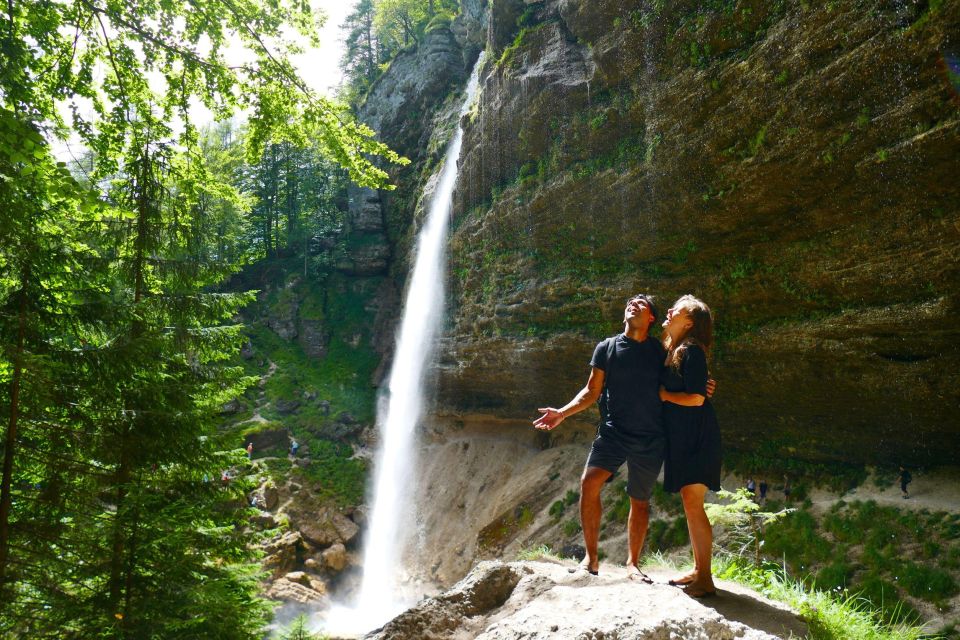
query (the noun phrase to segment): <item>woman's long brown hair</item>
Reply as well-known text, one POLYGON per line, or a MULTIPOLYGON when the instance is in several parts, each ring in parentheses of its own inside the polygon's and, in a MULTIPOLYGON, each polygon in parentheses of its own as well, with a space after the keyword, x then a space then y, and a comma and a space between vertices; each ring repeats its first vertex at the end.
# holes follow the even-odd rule
POLYGON ((666 365, 678 370, 686 346, 690 344, 697 344, 704 350, 705 354, 709 357, 713 342, 713 318, 709 307, 702 301, 691 295, 684 295, 673 305, 673 309, 683 309, 687 311, 692 321, 692 326, 678 338, 675 346, 668 332, 664 332, 663 344, 667 352, 666 365))

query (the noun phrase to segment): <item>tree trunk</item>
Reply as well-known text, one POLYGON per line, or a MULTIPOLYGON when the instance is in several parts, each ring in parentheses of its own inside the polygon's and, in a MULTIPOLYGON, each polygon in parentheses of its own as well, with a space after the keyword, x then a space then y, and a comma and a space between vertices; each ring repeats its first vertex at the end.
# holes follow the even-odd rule
POLYGON ((6 584, 9 547, 9 522, 12 503, 12 476, 20 407, 19 395, 23 371, 23 356, 26 326, 27 300, 27 290, 30 280, 30 270, 26 267, 21 279, 17 345, 14 356, 14 370, 10 385, 10 413, 5 441, 2 477, 0 484, 0 591, 6 584))
MULTIPOLYGON (((132 474, 131 428, 129 424, 124 424, 119 438, 120 458, 116 473, 116 512, 111 559, 111 572, 109 598, 111 616, 120 616, 122 627, 122 615, 119 607, 124 588, 128 581, 124 575, 125 535, 126 524, 125 503, 132 474)), ((148 240, 150 209, 154 204, 152 161, 149 155, 149 150, 145 149, 141 158, 139 169, 135 184, 137 210, 135 252, 133 267, 135 288, 134 306, 140 305, 145 293, 145 264, 148 240)), ((140 320, 135 320, 130 327, 131 339, 135 341, 144 332, 140 320)), ((136 511, 131 519, 130 526, 136 528, 136 511)), ((127 571, 132 571, 133 567, 129 566, 127 571)))

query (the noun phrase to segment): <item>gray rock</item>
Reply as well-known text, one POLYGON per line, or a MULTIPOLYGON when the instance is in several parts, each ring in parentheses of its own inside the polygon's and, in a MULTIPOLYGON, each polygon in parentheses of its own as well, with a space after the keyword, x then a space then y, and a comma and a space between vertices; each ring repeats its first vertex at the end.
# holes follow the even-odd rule
POLYGON ((436 597, 426 599, 389 622, 379 632, 367 636, 367 640, 412 640, 416 638, 452 638, 466 618, 480 616, 500 606, 509 598, 523 574, 517 567, 496 562, 484 562, 448 592, 436 597))
POLYGON ((243 443, 244 449, 248 443, 253 443, 253 456, 257 457, 259 453, 265 450, 280 446, 286 447, 290 436, 289 431, 285 428, 270 428, 258 432, 247 434, 243 443))
POLYGON ((301 403, 299 399, 280 399, 275 402, 275 407, 278 412, 282 414, 289 414, 295 412, 300 407, 301 403))
POLYGON ((246 405, 238 398, 234 398, 221 407, 220 413, 224 415, 232 415, 238 413, 244 409, 246 405))
POLYGON ((326 355, 329 342, 329 337, 322 322, 318 320, 305 318, 301 317, 298 335, 298 341, 305 354, 312 358, 321 359, 326 355))
POLYGON ((357 423, 356 419, 350 412, 344 411, 337 415, 335 419, 337 423, 345 425, 352 425, 357 423))
POLYGON ((363 243, 348 249, 347 255, 335 265, 336 269, 345 274, 355 276, 372 276, 385 274, 391 252, 389 243, 384 233, 371 234, 363 243))
POLYGON ((347 188, 350 203, 351 219, 351 230, 367 233, 379 233, 384 231, 382 206, 379 193, 371 188, 352 185, 347 188))
POLYGON ((492 5, 489 17, 488 28, 488 42, 491 46, 495 57, 499 56, 507 46, 512 43, 518 30, 517 20, 524 11, 525 5, 524 0, 496 0, 492 5))

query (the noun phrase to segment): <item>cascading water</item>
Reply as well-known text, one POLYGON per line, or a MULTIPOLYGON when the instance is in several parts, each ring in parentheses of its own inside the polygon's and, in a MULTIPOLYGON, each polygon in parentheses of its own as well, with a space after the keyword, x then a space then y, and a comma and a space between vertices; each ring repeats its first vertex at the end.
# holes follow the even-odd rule
MULTIPOLYGON (((372 508, 363 559, 363 578, 356 607, 331 611, 325 626, 332 633, 361 633, 378 627, 408 607, 419 594, 411 594, 405 599, 400 593, 400 556, 409 531, 403 524, 413 509, 409 488, 415 484, 411 475, 415 449, 416 426, 422 416, 424 372, 431 359, 443 312, 445 265, 445 242, 458 170, 457 163, 462 143, 463 132, 459 124, 447 150, 441 175, 423 227, 418 238, 414 265, 407 289, 399 335, 389 381, 385 412, 377 411, 381 442, 375 466, 376 472, 372 508)), ((470 77, 460 115, 469 110, 478 89, 482 53, 470 77)))

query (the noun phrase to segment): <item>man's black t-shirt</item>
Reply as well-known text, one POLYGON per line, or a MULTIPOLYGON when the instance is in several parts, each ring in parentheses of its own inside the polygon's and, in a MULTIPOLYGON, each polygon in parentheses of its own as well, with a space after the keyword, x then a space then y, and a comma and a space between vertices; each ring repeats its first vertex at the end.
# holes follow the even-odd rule
POLYGON ((631 436, 663 435, 661 416, 661 401, 659 397, 659 380, 665 357, 665 351, 659 341, 650 337, 639 343, 622 334, 600 342, 594 351, 591 366, 605 371, 606 416, 605 427, 620 435, 631 436), (607 362, 608 342, 615 339, 615 351, 612 364, 607 362))

